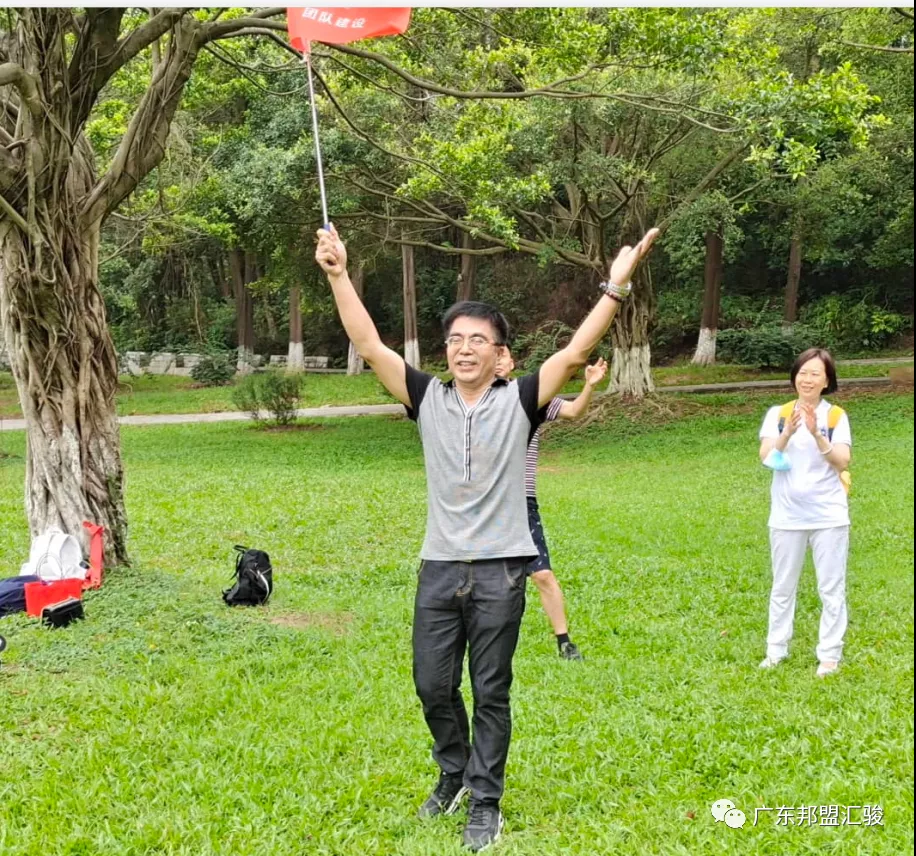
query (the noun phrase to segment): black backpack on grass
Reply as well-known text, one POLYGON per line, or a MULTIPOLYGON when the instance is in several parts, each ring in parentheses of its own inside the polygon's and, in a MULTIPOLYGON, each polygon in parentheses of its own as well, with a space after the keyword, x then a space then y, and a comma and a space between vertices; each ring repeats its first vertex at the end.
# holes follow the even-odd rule
POLYGON ((273 591, 272 570, 268 553, 236 545, 235 549, 238 553, 236 564, 234 585, 222 593, 224 601, 228 606, 251 606, 265 604, 273 591))

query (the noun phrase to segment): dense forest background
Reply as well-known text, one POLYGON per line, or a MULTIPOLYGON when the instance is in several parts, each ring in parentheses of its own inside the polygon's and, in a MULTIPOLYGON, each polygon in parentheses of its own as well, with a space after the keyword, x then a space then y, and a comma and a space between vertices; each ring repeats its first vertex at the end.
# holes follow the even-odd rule
MULTIPOLYGON (((655 362, 694 354, 701 328, 760 331, 759 348, 794 322, 794 334, 850 354, 887 347, 910 329, 913 306, 913 21, 907 9, 416 9, 407 35, 341 49, 315 47, 318 101, 332 217, 349 245, 370 309, 386 341, 399 349, 404 343, 404 255, 412 254, 417 327, 424 362, 442 359, 439 313, 460 295, 491 301, 507 312, 524 350, 576 323, 596 296, 594 263, 649 224, 666 225, 644 287, 649 341, 655 362)), ((256 353, 288 353, 291 296, 301 314, 303 350, 345 365, 347 342, 311 254, 320 216, 305 71, 300 61, 274 39, 249 34, 202 52, 176 113, 164 160, 106 222, 100 252, 100 280, 117 349, 192 351, 235 348, 243 337, 256 353)), ((86 128, 97 161, 103 167, 112 156, 151 74, 152 52, 111 79, 86 128)), ((749 344, 720 334, 720 348, 749 344)))

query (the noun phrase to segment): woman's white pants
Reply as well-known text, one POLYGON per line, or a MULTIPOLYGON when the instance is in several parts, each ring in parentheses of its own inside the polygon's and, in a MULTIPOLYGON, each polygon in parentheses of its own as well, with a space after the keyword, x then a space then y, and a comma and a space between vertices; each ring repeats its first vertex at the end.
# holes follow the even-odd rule
POLYGON ((773 578, 769 609, 769 630, 767 640, 767 656, 775 661, 786 657, 793 632, 797 588, 808 545, 811 546, 822 608, 816 656, 820 662, 840 660, 848 621, 845 591, 847 558, 849 542, 849 525, 815 530, 790 530, 770 528, 770 538, 773 578))

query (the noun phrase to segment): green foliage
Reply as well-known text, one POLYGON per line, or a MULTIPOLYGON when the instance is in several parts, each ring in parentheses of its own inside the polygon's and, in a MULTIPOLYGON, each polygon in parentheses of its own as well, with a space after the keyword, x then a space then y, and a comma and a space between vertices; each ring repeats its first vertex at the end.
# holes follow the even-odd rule
POLYGON ((802 319, 816 334, 825 347, 842 351, 856 351, 877 349, 888 344, 891 340, 911 324, 903 315, 885 309, 870 302, 866 299, 848 295, 830 294, 807 305, 802 314, 802 319))
POLYGON ((720 310, 720 327, 724 329, 731 328, 750 328, 776 324, 782 322, 782 305, 776 305, 776 301, 766 296, 727 293, 722 295, 720 310))
POLYGON ((763 368, 790 368, 798 354, 808 348, 818 344, 816 334, 801 324, 786 326, 776 323, 745 329, 727 329, 719 331, 717 337, 717 353, 724 361, 763 368))
POLYGON ((236 360, 233 352, 214 352, 203 355, 199 362, 192 368, 190 374, 194 381, 205 386, 222 386, 231 383, 236 371, 236 360))
POLYGON ((667 231, 664 241, 668 257, 675 272, 685 280, 702 275, 706 256, 705 235, 709 232, 717 232, 722 235, 724 262, 733 262, 738 255, 744 236, 738 223, 737 214, 733 205, 722 191, 712 191, 702 195, 690 205, 684 206, 667 231))
MULTIPOLYGON (((895 311, 911 312, 913 252, 912 56, 854 48, 850 41, 897 47, 912 44, 912 23, 888 9, 718 9, 562 8, 415 9, 408 37, 373 41, 372 49, 414 76, 456 89, 512 95, 549 86, 581 97, 459 98, 409 85, 373 59, 316 55, 321 132, 331 210, 354 257, 367 262, 367 303, 385 341, 398 348, 403 330, 398 248, 387 240, 405 228, 418 240, 453 247, 461 240, 449 219, 468 222, 483 246, 486 233, 517 252, 480 258, 478 290, 495 296, 515 328, 532 329, 550 318, 577 323, 577 303, 542 299, 571 253, 583 277, 594 272, 583 260, 607 256, 637 228, 679 212, 651 261, 660 306, 652 345, 668 355, 691 343, 699 317, 680 296, 666 302, 667 290, 696 289, 703 260, 703 232, 714 221, 724 225, 726 262, 721 326, 753 326, 753 319, 726 320, 729 291, 747 293, 750 307, 780 304, 791 230, 802 225, 804 261, 800 306, 828 291, 846 292, 865 280, 876 288, 875 302, 895 311), (752 145, 693 204, 678 208, 717 163, 744 143, 752 145), (508 269, 516 282, 495 283, 508 269)), ((256 350, 284 350, 286 290, 300 286, 306 349, 341 362, 347 346, 325 281, 315 274, 311 237, 319 219, 313 148, 302 67, 269 40, 242 36, 201 52, 170 133, 166 159, 105 226, 100 277, 116 344, 120 350, 227 348, 234 344, 233 306, 226 300, 226 251, 236 247, 257 256, 259 280, 269 286, 255 301, 256 350), (244 73, 218 57, 244 64, 244 73)), ((104 169, 150 79, 151 58, 147 50, 121 71, 97 104, 87 130, 104 169)), ((419 335, 426 352, 439 349, 438 312, 451 295, 457 258, 417 249, 419 335)), ((131 27, 147 19, 140 10, 124 18, 131 27)))
POLYGON ((559 321, 548 321, 530 332, 522 333, 517 336, 512 346, 514 358, 518 369, 526 373, 530 373, 539 369, 543 362, 567 344, 574 331, 567 325, 559 321))
POLYGON ((751 147, 748 161, 767 169, 774 168, 795 180, 811 172, 820 161, 840 154, 846 147, 863 148, 874 130, 888 125, 887 117, 873 112, 881 99, 871 93, 850 62, 845 62, 835 70, 818 72, 805 82, 784 69, 768 80, 759 80, 733 93, 731 107, 746 121, 748 130, 764 141, 751 147))
POLYGON ((271 424, 279 426, 287 425, 295 421, 303 384, 302 376, 273 371, 247 375, 233 390, 233 401, 238 410, 249 413, 254 421, 262 427, 271 424))
MULTIPOLYGON (((651 333, 651 343, 654 363, 679 355, 696 344, 701 309, 702 293, 699 288, 689 289, 669 289, 662 291, 657 300, 654 328, 651 333)), ((777 308, 772 300, 755 295, 736 294, 726 291, 721 296, 719 320, 720 331, 761 327, 770 328, 781 323, 781 307, 777 308)))
POLYGON ((701 298, 697 289, 682 289, 670 288, 661 292, 657 298, 656 311, 650 340, 654 362, 675 356, 682 351, 689 342, 696 339, 701 308, 701 298))

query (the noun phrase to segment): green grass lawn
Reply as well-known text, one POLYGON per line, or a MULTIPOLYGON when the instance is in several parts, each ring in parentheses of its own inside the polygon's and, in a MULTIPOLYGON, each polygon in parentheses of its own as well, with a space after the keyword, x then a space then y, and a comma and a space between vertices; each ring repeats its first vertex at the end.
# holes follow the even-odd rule
MULTIPOLYGON (((657 385, 685 385, 764 380, 788 380, 788 372, 784 370, 763 370, 747 366, 720 364, 709 366, 696 366, 686 363, 678 365, 658 367, 653 369, 653 379, 657 385)), ((890 369, 895 365, 907 365, 901 362, 892 364, 856 365, 840 364, 837 369, 840 378, 876 377, 887 377, 890 369)))
MULTIPOLYGON (((101 591, 86 594, 86 621, 53 632, 22 616, 0 619, 9 644, 0 673, 0 852, 5 856, 446 856, 458 853, 463 815, 422 823, 414 813, 436 777, 427 733, 411 681, 410 642, 412 598, 425 513, 425 479, 415 426, 404 420, 374 416, 263 432, 241 423, 123 428, 132 569, 112 572, 101 591), (265 610, 228 610, 218 594, 229 582, 235 542, 268 550, 275 566, 276 598, 265 610)), ((508 828, 495 853, 516 856, 632 854, 904 854, 913 847, 913 396, 869 392, 843 396, 855 437, 847 650, 840 673, 825 682, 813 676, 819 606, 810 562, 801 582, 792 657, 773 673, 755 668, 764 653, 769 575, 767 542, 768 474, 758 463, 756 434, 766 406, 783 401, 779 395, 681 397, 625 411, 581 433, 553 429, 545 439, 539 494, 548 537, 584 663, 561 662, 532 588, 515 665, 514 732, 504 804, 508 828), (881 805, 883 826, 777 826, 775 810, 752 826, 754 808, 881 805), (709 806, 728 797, 749 816, 744 830, 714 823, 709 806)), ((13 575, 29 549, 22 507, 24 436, 1 435, 0 516, 5 572, 13 575)))
MULTIPOLYGON (((121 376, 117 399, 118 415, 213 412, 236 410, 231 397, 235 386, 201 387, 188 377, 161 375, 144 375, 139 377, 121 376)), ((394 400, 371 373, 350 377, 344 374, 305 374, 302 390, 301 407, 316 407, 328 405, 392 403, 394 400)), ((11 375, 0 373, 0 417, 12 418, 21 416, 17 392, 11 375)))
MULTIPOLYGON (((145 375, 139 377, 121 376, 117 399, 118 412, 120 416, 157 414, 202 413, 236 410, 231 397, 234 386, 200 387, 189 377, 145 375)), ((309 373, 304 376, 301 408, 334 405, 383 404, 395 402, 372 373, 349 377, 345 375, 309 373)), ((688 385, 760 380, 786 379, 786 371, 766 371, 746 366, 720 364, 705 367, 686 364, 653 368, 653 377, 657 385, 688 385)), ((20 418, 21 412, 15 385, 10 373, 0 373, 0 418, 20 418)), ((892 364, 876 365, 840 365, 840 377, 887 377, 892 364)), ((563 387, 565 392, 580 392, 584 382, 581 376, 563 387)))

